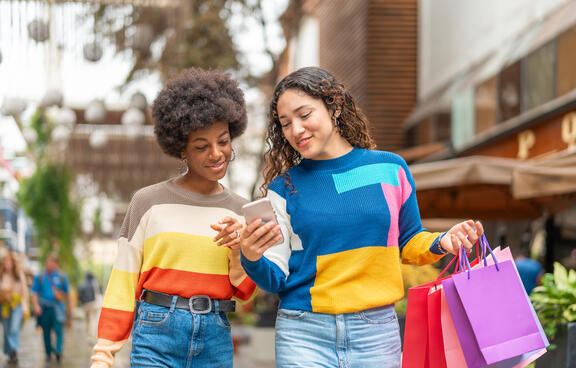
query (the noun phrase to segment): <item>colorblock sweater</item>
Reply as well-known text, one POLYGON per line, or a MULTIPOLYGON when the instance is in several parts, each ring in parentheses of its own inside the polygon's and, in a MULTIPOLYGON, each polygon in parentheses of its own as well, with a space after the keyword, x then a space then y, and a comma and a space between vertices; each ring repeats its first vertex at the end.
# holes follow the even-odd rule
POLYGON ((217 246, 212 239, 217 233, 209 226, 228 216, 242 220, 240 210, 246 200, 227 190, 215 195, 204 195, 193 193, 174 184, 171 179, 139 190, 133 197, 121 228, 116 259, 105 294, 98 329, 98 340, 92 357, 93 367, 112 367, 115 353, 123 346, 129 337, 134 319, 136 303, 142 293, 143 289, 147 289, 188 298, 195 295, 205 295, 217 299, 227 299, 236 298, 242 301, 250 299, 256 290, 255 284, 247 277, 240 263, 240 252, 217 246))
POLYGON ((280 298, 280 308, 337 314, 354 312, 394 303, 403 297, 403 286, 400 268, 400 258, 404 263, 423 264, 435 262, 444 255, 437 240, 441 234, 427 232, 422 226, 416 198, 414 182, 403 159, 398 155, 388 152, 355 148, 343 157, 327 160, 304 160, 287 172, 294 187, 286 184, 286 177, 281 175, 270 183, 267 196, 271 199, 284 237, 284 243, 268 249, 260 260, 253 262, 242 256, 242 265, 252 279, 263 289, 278 294, 280 298))

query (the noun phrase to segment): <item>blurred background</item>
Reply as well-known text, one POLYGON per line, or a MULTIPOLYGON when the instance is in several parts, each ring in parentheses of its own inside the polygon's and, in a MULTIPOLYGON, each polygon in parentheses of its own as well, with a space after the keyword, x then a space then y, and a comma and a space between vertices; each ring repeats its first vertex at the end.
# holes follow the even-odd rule
MULTIPOLYGON (((233 162, 223 184, 249 199, 258 196, 267 107, 272 88, 282 77, 303 66, 319 66, 332 72, 356 97, 368 117, 378 148, 399 153, 408 163, 415 180, 423 225, 431 231, 444 231, 464 217, 482 220, 491 246, 508 245, 518 254, 524 251, 550 273, 556 261, 568 269, 576 269, 576 0, 130 0, 52 1, 0 0, 0 252, 14 252, 30 276, 40 271, 44 255, 56 251, 74 286, 80 282, 86 271, 92 271, 104 289, 115 257, 117 234, 131 196, 137 189, 177 175, 177 161, 161 153, 154 137, 150 106, 166 79, 190 66, 226 70, 242 83, 250 113, 247 133, 233 143, 239 158, 233 162)), ((239 367, 273 367, 273 329, 276 297, 263 293, 233 316, 239 367)), ((20 366, 43 366, 40 336, 31 322, 25 324, 20 366)), ((64 365, 85 367, 89 358, 89 344, 67 336, 64 365)), ((404 269, 406 288, 428 281, 437 276, 440 265, 404 269)), ((83 336, 82 314, 78 313, 71 333, 83 336)), ((116 366, 128 366, 121 358, 116 366)), ((400 316, 405 304, 398 303, 400 316)))

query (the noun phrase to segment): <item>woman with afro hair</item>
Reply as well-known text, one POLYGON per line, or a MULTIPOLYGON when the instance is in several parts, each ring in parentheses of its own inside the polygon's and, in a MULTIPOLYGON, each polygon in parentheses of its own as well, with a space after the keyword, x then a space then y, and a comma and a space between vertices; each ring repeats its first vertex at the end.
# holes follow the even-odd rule
POLYGON ((276 367, 297 367, 400 368, 401 343, 394 303, 404 297, 400 263, 426 264, 437 261, 447 253, 457 253, 462 246, 469 249, 483 232, 482 225, 471 220, 459 223, 444 233, 431 233, 422 228, 413 181, 405 161, 394 153, 377 150, 368 130, 368 121, 350 94, 335 77, 321 68, 307 67, 291 73, 276 86, 270 105, 267 139, 269 149, 265 154, 264 190, 274 206, 280 225, 263 224, 257 220, 247 225, 241 236, 242 264, 250 277, 264 290, 279 294, 280 302, 276 324, 276 367), (268 238, 280 239, 279 231, 285 240, 279 245, 271 247, 268 238))
POLYGON ((240 208, 247 201, 219 184, 234 156, 230 141, 244 133, 247 124, 244 97, 236 82, 224 73, 193 68, 184 71, 167 83, 154 102, 152 109, 157 140, 163 151, 179 160, 179 176, 138 190, 132 198, 120 232, 117 256, 104 299, 98 330, 98 340, 92 358, 92 367, 112 367, 115 355, 133 333, 130 367, 232 367, 233 349, 229 323, 225 313, 234 311, 235 302, 229 299, 249 300, 257 288, 241 268, 239 246, 240 208))

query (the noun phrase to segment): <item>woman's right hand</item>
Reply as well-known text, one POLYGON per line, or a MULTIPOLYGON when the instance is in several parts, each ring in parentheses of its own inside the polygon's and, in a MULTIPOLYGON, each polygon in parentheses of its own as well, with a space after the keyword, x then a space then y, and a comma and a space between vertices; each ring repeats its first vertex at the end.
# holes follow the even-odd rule
POLYGON ((256 219, 245 227, 241 234, 240 241, 242 253, 249 261, 258 261, 266 250, 273 246, 282 239, 282 235, 280 225, 270 222, 263 224, 261 219, 256 219))

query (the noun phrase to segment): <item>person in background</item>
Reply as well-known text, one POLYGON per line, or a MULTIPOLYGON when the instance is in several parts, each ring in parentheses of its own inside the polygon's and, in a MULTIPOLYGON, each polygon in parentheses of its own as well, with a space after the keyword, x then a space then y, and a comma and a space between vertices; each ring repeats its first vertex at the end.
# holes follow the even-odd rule
POLYGON ((89 344, 92 345, 96 342, 97 332, 98 315, 100 307, 101 297, 101 290, 98 282, 91 271, 86 271, 85 278, 78 286, 78 301, 81 308, 83 309, 85 317, 87 333, 87 339, 89 344))
POLYGON ((132 333, 132 349, 130 353, 130 365, 134 367, 185 367, 220 368, 233 366, 233 347, 230 324, 225 313, 235 311, 235 302, 229 299, 249 300, 256 290, 254 283, 249 279, 240 264, 239 235, 242 204, 248 202, 220 184, 234 156, 232 141, 243 133, 247 124, 244 96, 236 81, 222 72, 192 68, 182 72, 167 83, 154 102, 152 109, 157 141, 165 153, 179 160, 179 176, 138 190, 133 196, 120 231, 117 256, 106 291, 98 327, 98 338, 92 358, 92 367, 112 367, 116 355, 132 333))
POLYGON ((8 362, 15 365, 18 361, 18 351, 20 336, 20 330, 23 319, 29 315, 29 300, 28 287, 23 269, 12 252, 7 252, 0 264, 0 294, 1 316, 3 328, 4 344, 3 351, 9 358, 8 362))
POLYGON ((530 258, 530 252, 528 247, 522 247, 519 252, 515 258, 515 264, 523 284, 528 295, 529 295, 536 286, 540 284, 540 281, 543 275, 543 269, 540 263, 534 259, 530 258))
POLYGON ((265 223, 258 219, 246 226, 241 237, 242 264, 250 277, 264 290, 279 294, 280 302, 276 324, 276 367, 400 367, 401 355, 400 331, 393 304, 403 298, 400 262, 422 265, 438 261, 447 253, 457 254, 463 246, 468 250, 483 233, 482 224, 471 220, 458 223, 445 233, 428 233, 422 226, 417 203, 415 185, 405 160, 393 153, 375 150, 375 145, 369 134, 366 118, 349 92, 328 72, 319 68, 310 67, 297 70, 283 79, 276 87, 270 104, 263 189, 272 203, 280 224, 265 223))
POLYGON ((63 349, 64 325, 71 326, 72 305, 70 292, 68 278, 65 272, 59 269, 58 258, 56 254, 50 254, 46 257, 45 264, 45 270, 35 277, 32 286, 31 293, 34 312, 38 319, 38 323, 42 329, 43 333, 43 338, 46 356, 46 361, 50 361, 53 354, 58 362, 61 362, 63 349), (54 331, 56 338, 55 346, 52 341, 52 331, 54 331))

